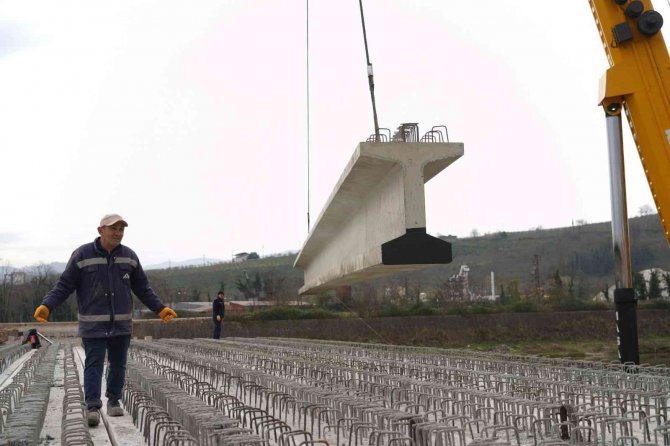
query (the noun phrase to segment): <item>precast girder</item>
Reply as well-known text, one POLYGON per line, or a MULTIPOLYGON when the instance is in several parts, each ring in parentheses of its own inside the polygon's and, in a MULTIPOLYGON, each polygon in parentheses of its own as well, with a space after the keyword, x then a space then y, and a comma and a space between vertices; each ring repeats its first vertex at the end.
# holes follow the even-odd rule
POLYGON ((427 234, 426 227, 424 184, 464 154, 463 143, 405 142, 363 142, 358 145, 297 257, 293 267, 304 270, 304 286, 299 290, 300 294, 313 294, 343 285, 401 272, 417 270, 451 261, 451 245, 445 241, 427 234))

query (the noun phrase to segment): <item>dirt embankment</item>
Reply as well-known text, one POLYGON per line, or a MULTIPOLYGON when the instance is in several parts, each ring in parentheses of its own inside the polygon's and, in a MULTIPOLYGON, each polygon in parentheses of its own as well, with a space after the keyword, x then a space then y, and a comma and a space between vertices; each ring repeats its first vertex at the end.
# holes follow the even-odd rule
MULTIPOLYGON (((588 312, 525 313, 463 316, 432 316, 361 319, 357 318, 345 319, 271 321, 224 321, 222 335, 228 337, 287 337, 432 346, 462 346, 471 343, 505 343, 538 340, 549 341, 611 339, 616 339, 615 315, 613 311, 588 312)), ((192 318, 173 321, 167 324, 157 320, 139 321, 134 324, 134 335, 140 337, 178 337, 187 338, 211 336, 212 323, 210 318, 192 318)), ((638 331, 640 337, 670 336, 670 310, 640 310, 638 314, 638 331)))
MULTIPOLYGON (((472 343, 492 343, 501 344, 528 341, 603 340, 616 338, 615 315, 613 311, 586 312, 521 313, 488 315, 400 317, 364 319, 356 318, 342 319, 270 321, 224 321, 222 335, 226 337, 286 337, 431 346, 462 346, 472 343)), ((210 337, 212 333, 212 323, 209 317, 176 319, 168 323, 157 320, 145 320, 133 321, 133 335, 140 338, 151 336, 155 338, 183 338, 210 337)), ((640 338, 662 336, 670 336, 670 310, 639 310, 638 315, 638 332, 640 338)), ((0 329, 0 340, 3 332, 15 335, 27 328, 36 328, 47 337, 65 337, 76 336, 77 322, 40 324, 1 324, 0 329)))

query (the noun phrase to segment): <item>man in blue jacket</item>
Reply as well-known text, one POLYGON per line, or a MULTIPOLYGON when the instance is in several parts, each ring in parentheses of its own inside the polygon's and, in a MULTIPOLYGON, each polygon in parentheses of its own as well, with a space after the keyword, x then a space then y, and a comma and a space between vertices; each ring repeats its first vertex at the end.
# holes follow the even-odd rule
POLYGON ((218 292, 217 297, 213 302, 213 309, 212 313, 214 328, 213 335, 213 339, 220 339, 221 332, 222 320, 225 314, 224 297, 224 290, 218 292))
POLYGON ((132 327, 132 292, 150 309, 159 315, 166 322, 177 316, 173 310, 163 304, 150 286, 146 275, 135 252, 121 243, 127 223, 119 214, 108 214, 103 217, 98 228, 99 237, 92 242, 81 246, 74 251, 66 267, 53 289, 47 294, 33 316, 40 322, 46 322, 50 313, 61 304, 75 291, 77 296, 79 326, 78 331, 85 351, 84 390, 87 407, 87 418, 89 426, 98 426, 100 419, 102 378, 106 352, 108 357, 109 367, 106 386, 107 412, 109 416, 122 416, 124 412, 119 403, 125 379, 125 372, 132 327))

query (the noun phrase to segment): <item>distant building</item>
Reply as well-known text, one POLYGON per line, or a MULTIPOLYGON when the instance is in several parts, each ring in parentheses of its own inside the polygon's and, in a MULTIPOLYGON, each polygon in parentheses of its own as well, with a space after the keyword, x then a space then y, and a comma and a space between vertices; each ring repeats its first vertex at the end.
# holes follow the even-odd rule
POLYGON ((242 262, 250 260, 255 260, 260 258, 258 254, 255 252, 248 253, 246 252, 242 252, 233 255, 232 262, 235 263, 242 262))

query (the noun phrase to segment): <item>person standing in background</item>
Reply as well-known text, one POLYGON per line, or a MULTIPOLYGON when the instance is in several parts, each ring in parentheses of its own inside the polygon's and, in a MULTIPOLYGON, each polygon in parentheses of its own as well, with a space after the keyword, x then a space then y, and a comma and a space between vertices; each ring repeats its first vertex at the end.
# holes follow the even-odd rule
POLYGON ((225 313, 224 296, 224 290, 218 292, 217 297, 214 299, 213 304, 212 315, 214 327, 213 334, 213 339, 220 339, 222 323, 225 313))

